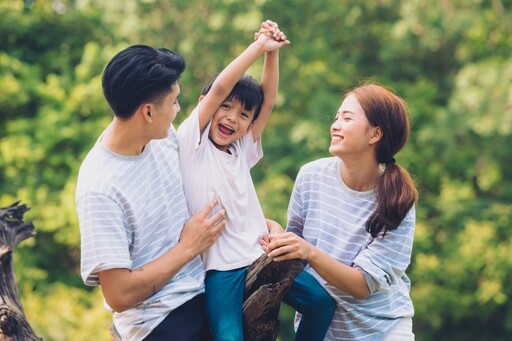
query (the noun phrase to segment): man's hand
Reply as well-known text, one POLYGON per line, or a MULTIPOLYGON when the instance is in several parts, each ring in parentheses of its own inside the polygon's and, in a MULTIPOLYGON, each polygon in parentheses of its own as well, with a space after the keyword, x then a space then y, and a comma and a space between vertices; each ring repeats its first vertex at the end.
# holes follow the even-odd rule
POLYGON ((205 251, 218 239, 226 224, 225 215, 225 210, 221 209, 210 218, 208 218, 214 208, 217 204, 217 200, 212 200, 203 210, 195 213, 186 223, 181 234, 180 241, 187 249, 192 251, 194 255, 199 255, 205 251))

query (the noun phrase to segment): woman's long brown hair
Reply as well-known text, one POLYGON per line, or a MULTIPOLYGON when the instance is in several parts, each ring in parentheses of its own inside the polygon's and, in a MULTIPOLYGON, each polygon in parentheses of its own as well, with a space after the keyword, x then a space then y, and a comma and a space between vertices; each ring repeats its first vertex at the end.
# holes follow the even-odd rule
POLYGON ((355 94, 370 124, 381 128, 383 135, 377 146, 376 154, 378 163, 385 164, 385 171, 378 181, 376 207, 366 223, 366 229, 374 238, 382 232, 384 237, 388 230, 396 230, 418 198, 418 192, 410 175, 406 169, 397 165, 394 157, 403 147, 406 143, 410 132, 410 125, 407 106, 404 100, 389 90, 379 85, 373 84, 366 84, 349 91, 347 94, 355 94))

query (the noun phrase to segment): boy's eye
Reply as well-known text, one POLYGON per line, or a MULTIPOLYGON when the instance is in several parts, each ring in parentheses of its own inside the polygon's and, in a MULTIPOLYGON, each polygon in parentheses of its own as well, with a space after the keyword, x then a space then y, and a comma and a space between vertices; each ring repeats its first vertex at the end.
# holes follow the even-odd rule
POLYGON ((248 118, 249 116, 247 113, 243 112, 241 114, 244 118, 248 118))
POLYGON ((222 107, 228 109, 230 108, 229 104, 224 103, 223 105, 222 103, 222 107))

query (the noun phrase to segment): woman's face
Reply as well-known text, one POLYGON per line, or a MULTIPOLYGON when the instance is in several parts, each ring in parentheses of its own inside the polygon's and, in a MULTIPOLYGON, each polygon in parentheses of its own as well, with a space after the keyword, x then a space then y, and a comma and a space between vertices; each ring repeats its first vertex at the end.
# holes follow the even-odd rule
POLYGON ((366 116, 364 111, 355 95, 349 94, 345 99, 336 114, 335 119, 330 129, 331 135, 331 143, 329 148, 329 152, 334 155, 339 157, 351 155, 357 155, 363 152, 367 152, 370 148, 372 143, 372 137, 376 128, 371 126, 366 116))

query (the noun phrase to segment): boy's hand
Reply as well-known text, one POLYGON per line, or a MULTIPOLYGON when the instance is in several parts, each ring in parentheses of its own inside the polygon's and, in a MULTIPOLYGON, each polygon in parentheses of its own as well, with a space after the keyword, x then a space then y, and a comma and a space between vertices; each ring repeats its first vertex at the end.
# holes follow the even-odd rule
POLYGON ((261 236, 259 241, 260 245, 267 254, 270 250, 270 246, 269 245, 272 240, 272 236, 278 234, 284 233, 285 232, 283 228, 280 224, 275 221, 268 219, 266 219, 266 223, 268 231, 269 231, 268 234, 265 234, 261 236))
POLYGON ((255 40, 262 42, 264 46, 266 52, 270 52, 276 50, 285 45, 291 44, 289 40, 287 40, 286 36, 283 32, 279 30, 277 23, 276 23, 269 20, 262 22, 260 29, 255 35, 255 40))

